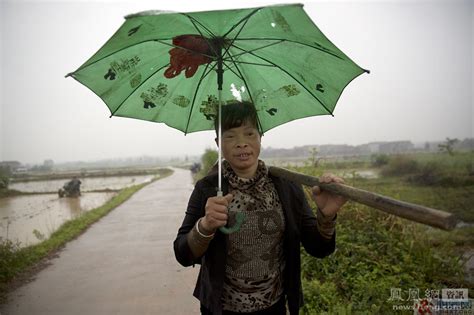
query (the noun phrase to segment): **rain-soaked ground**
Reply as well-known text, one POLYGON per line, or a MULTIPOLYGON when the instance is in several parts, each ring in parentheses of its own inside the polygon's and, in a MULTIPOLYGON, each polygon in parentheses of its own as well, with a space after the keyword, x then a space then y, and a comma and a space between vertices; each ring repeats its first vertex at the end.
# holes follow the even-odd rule
POLYGON ((122 176, 89 178, 81 179, 82 183, 81 187, 82 195, 78 198, 59 198, 57 192, 68 180, 53 180, 35 181, 14 183, 8 188, 24 192, 38 192, 43 194, 9 197, 0 199, 0 238, 18 241, 22 247, 40 242, 43 238, 47 238, 66 221, 73 219, 85 212, 101 206, 114 196, 116 192, 94 192, 100 190, 118 190, 130 186, 150 181, 154 178, 151 174, 143 176, 122 176), (53 192, 50 194, 44 194, 46 192, 53 192))
POLYGON ((199 303, 192 295, 199 268, 185 268, 179 265, 175 259, 173 251, 173 242, 183 218, 187 203, 193 187, 189 171, 175 169, 173 175, 146 186, 91 227, 76 239, 66 244, 65 248, 58 253, 58 257, 51 260, 51 265, 37 274, 35 280, 26 284, 9 294, 7 303, 0 305, 0 314, 70 315, 81 314, 100 315, 161 314, 178 315, 199 313, 199 303))

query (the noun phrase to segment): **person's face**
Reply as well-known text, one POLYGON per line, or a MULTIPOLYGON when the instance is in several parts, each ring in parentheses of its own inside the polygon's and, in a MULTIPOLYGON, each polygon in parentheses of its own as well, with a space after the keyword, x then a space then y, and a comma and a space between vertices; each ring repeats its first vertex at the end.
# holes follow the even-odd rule
POLYGON ((239 173, 244 174, 255 171, 258 165, 258 158, 260 153, 261 139, 259 132, 253 125, 245 121, 240 127, 232 128, 222 133, 222 151, 224 158, 228 161, 235 172, 239 175, 239 173))

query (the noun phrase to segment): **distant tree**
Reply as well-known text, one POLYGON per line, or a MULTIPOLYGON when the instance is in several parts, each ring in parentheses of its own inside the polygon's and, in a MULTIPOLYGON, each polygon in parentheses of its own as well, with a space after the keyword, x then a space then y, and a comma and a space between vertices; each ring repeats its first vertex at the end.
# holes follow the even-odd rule
POLYGON ((201 159, 202 164, 201 171, 202 174, 207 174, 215 164, 217 161, 218 157, 218 153, 216 150, 210 149, 208 148, 202 156, 201 159))
POLYGON ((51 159, 46 159, 48 160, 44 160, 42 169, 48 171, 52 170, 54 166, 54 161, 51 159))
POLYGON ((9 169, 0 168, 0 189, 8 189, 9 181, 9 177, 10 173, 9 169))
POLYGON ((388 155, 386 154, 373 154, 371 157, 371 164, 376 167, 380 167, 385 165, 388 164, 390 159, 388 155))
POLYGON ((319 163, 321 159, 317 157, 319 152, 317 148, 315 147, 313 147, 309 149, 309 155, 310 153, 309 162, 311 163, 311 167, 318 167, 319 163))
POLYGON ((448 137, 446 138, 446 142, 442 144, 439 144, 438 147, 441 152, 447 152, 450 156, 454 155, 454 145, 459 141, 457 138, 451 139, 448 137))

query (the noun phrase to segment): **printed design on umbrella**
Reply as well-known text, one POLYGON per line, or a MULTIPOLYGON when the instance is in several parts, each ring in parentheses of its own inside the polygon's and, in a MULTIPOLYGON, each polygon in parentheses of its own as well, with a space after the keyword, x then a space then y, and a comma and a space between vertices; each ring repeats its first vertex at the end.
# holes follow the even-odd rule
POLYGON ((159 83, 156 87, 152 87, 150 88, 145 92, 141 93, 140 97, 143 101, 143 108, 148 109, 154 108, 158 105, 163 105, 167 102, 165 98, 168 94, 168 90, 167 85, 163 83, 159 83))
POLYGON ((307 83, 307 81, 305 77, 299 72, 295 72, 298 76, 303 82, 307 83))
POLYGON ((300 94, 300 90, 295 84, 286 85, 282 86, 276 90, 270 92, 265 89, 261 89, 256 92, 255 97, 257 110, 263 110, 272 116, 276 114, 278 110, 270 105, 276 101, 285 98, 296 96, 300 94))
POLYGON ((173 98, 172 103, 179 106, 184 108, 189 106, 190 102, 190 100, 184 96, 182 95, 180 95, 173 98))
POLYGON ((292 31, 290 26, 286 20, 278 11, 272 10, 273 16, 274 16, 276 25, 278 25, 286 32, 290 32, 292 31))
POLYGON ((142 25, 142 24, 139 25, 133 28, 128 31, 128 36, 131 36, 138 32, 138 31, 142 25))
POLYGON ((207 120, 214 121, 215 117, 217 116, 218 106, 218 100, 216 96, 212 95, 208 95, 208 96, 207 100, 203 101, 202 100, 201 106, 199 110, 206 118, 207 120))
POLYGON ((142 76, 141 73, 137 73, 130 81, 130 85, 133 89, 139 86, 142 80, 142 76))
MULTIPOLYGON (((208 98, 204 101, 201 102, 201 106, 199 110, 206 118, 206 120, 214 121, 217 116, 218 110, 218 100, 216 96, 214 95, 208 95, 208 98)), ((224 106, 228 104, 231 104, 235 102, 235 100, 227 100, 222 102, 223 107, 224 106)))
POLYGON ((140 61, 141 61, 139 56, 134 56, 134 57, 126 59, 121 59, 118 61, 113 61, 110 63, 110 67, 105 74, 104 77, 105 80, 111 80, 109 81, 115 80, 117 75, 127 73, 132 74, 136 73, 136 68, 140 61))
POLYGON ((170 66, 164 73, 165 78, 173 78, 179 75, 184 69, 186 78, 192 77, 196 72, 200 65, 207 64, 214 60, 216 50, 210 45, 210 40, 200 35, 180 35, 173 38, 172 42, 175 47, 169 50, 170 58, 170 66))

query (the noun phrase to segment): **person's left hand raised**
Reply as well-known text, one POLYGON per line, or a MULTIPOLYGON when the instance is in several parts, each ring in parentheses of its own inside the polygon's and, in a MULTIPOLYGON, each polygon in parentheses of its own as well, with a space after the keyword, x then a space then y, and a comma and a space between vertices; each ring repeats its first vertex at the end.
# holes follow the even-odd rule
MULTIPOLYGON (((325 217, 333 218, 343 205, 347 202, 347 198, 339 195, 334 194, 330 192, 322 190, 319 186, 314 186, 312 189, 312 198, 315 202, 325 217)), ((330 173, 324 173, 319 179, 319 183, 339 183, 343 184, 345 180, 330 173)))

